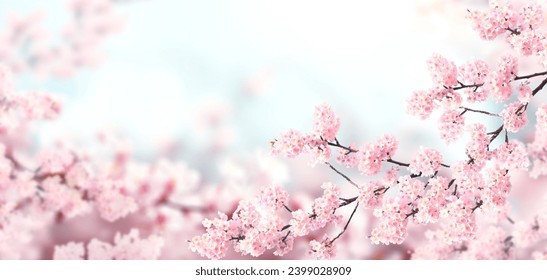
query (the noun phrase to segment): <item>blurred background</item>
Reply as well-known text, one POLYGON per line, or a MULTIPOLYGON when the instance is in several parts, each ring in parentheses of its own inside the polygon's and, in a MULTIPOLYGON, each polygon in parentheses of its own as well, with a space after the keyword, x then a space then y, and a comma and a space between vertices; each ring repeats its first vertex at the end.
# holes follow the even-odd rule
MULTIPOLYGON (((365 141, 387 132, 399 136, 411 134, 415 141, 401 141, 404 148, 415 149, 415 143, 442 145, 431 133, 435 133, 436 125, 408 117, 405 112, 405 100, 413 90, 427 88, 430 84, 424 61, 433 53, 437 52, 460 63, 472 57, 489 57, 499 44, 481 42, 465 20, 466 8, 483 4, 487 1, 425 0, 403 1, 345 1, 334 3, 330 1, 199 1, 151 0, 147 1, 119 1, 115 7, 123 17, 122 27, 100 47, 104 57, 96 67, 79 72, 70 79, 40 79, 29 73, 16 81, 21 89, 45 88, 63 96, 65 106, 61 119, 42 128, 40 142, 68 136, 86 137, 104 129, 118 130, 130 139, 137 152, 143 155, 152 155, 161 147, 175 143, 190 154, 195 149, 203 148, 208 139, 205 122, 216 114, 222 124, 220 145, 229 145, 234 152, 248 151, 260 147, 267 150, 270 140, 289 128, 306 130, 310 126, 313 107, 323 102, 330 103, 342 119, 342 141, 365 141)), ((0 18, 42 12, 44 25, 55 34, 69 18, 66 0, 36 1, 0 1, 0 18)))

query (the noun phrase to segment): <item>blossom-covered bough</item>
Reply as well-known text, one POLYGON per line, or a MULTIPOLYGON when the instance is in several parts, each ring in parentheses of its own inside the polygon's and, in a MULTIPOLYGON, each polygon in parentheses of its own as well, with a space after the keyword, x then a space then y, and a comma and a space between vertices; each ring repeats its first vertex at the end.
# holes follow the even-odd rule
POLYGON ((314 112, 313 130, 306 133, 290 129, 271 143, 273 154, 283 154, 289 159, 305 153, 311 156, 313 164, 325 164, 344 179, 354 192, 355 196, 342 196, 341 186, 328 182, 322 183, 323 194, 315 199, 311 208, 291 209, 288 192, 278 185, 271 185, 263 189, 252 199, 241 201, 232 214, 219 213, 219 217, 203 221, 206 232, 189 240, 190 248, 202 256, 213 259, 222 259, 230 248, 244 255, 259 256, 270 250, 281 256, 291 251, 295 243, 301 240, 309 243, 309 252, 317 258, 333 258, 336 254, 336 246, 339 239, 348 229, 359 207, 371 211, 378 220, 372 230, 361 235, 375 244, 402 244, 408 237, 407 227, 411 223, 428 227, 425 235, 429 242, 412 250, 412 258, 440 259, 455 258, 488 259, 533 258, 547 258, 547 251, 538 247, 547 237, 547 209, 539 209, 531 221, 514 221, 510 214, 508 198, 512 188, 511 175, 519 171, 524 171, 534 178, 547 175, 547 105, 535 103, 547 83, 547 70, 524 74, 519 69, 519 56, 534 56, 542 67, 547 67, 547 32, 541 28, 544 20, 543 8, 537 2, 518 7, 504 1, 491 0, 489 11, 469 11, 468 16, 483 40, 490 40, 503 36, 513 50, 499 58, 493 66, 478 58, 458 66, 437 53, 426 62, 433 82, 430 89, 415 91, 408 99, 408 114, 424 119, 429 118, 434 111, 439 111, 438 129, 441 137, 448 145, 460 140, 465 142, 465 153, 454 163, 444 162, 442 153, 436 149, 421 147, 409 162, 403 162, 397 155, 398 141, 394 136, 386 135, 363 145, 346 145, 336 137, 342 123, 328 104, 317 106, 314 112), (521 131, 528 123, 528 118, 534 108, 536 120, 533 142, 523 143, 511 134, 521 131), (492 118, 500 125, 490 131, 485 124, 469 122, 466 117, 471 114, 492 118), (496 112, 475 108, 474 104, 486 102, 489 98, 498 103, 505 102, 503 110, 496 112), (337 165, 356 170, 368 180, 362 184, 351 178, 337 165), (339 229, 337 234, 317 235, 333 225, 339 229), (339 214, 339 208, 354 207, 347 218, 339 214), (479 224, 476 219, 493 216, 492 222, 479 224))

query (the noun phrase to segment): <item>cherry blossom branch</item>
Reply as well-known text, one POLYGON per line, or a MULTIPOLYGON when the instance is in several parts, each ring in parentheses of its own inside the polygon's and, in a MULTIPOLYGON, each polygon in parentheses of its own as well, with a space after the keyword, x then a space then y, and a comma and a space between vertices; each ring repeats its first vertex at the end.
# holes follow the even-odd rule
MULTIPOLYGON (((333 142, 325 141, 329 146, 331 146, 343 149, 347 151, 347 154, 351 153, 355 153, 359 152, 359 150, 351 148, 347 146, 342 145, 336 137, 334 144, 333 142)), ((411 164, 401 162, 393 159, 391 158, 390 158, 385 161, 391 163, 405 167, 409 167, 410 165, 411 164)), ((440 165, 447 168, 450 168, 450 166, 446 164, 441 163, 440 165)))
MULTIPOLYGON (((500 134, 504 129, 504 123, 497 128, 497 129, 487 134, 492 135, 490 141, 491 144, 500 134)), ((547 83, 547 79, 546 77, 532 92, 532 96, 534 96, 542 90, 543 88, 547 83)), ((524 103, 526 104, 521 104, 515 111, 514 113, 518 115, 519 115, 523 114, 526 110, 528 106, 529 102, 524 103)))
MULTIPOLYGON (((462 83, 460 80, 456 82, 460 85, 458 86, 450 88, 455 91, 468 88, 474 88, 474 91, 477 91, 480 87, 484 86, 484 83, 476 84, 471 84, 467 85, 462 83)), ((533 74, 518 76, 516 76, 511 80, 514 81, 533 78, 535 77, 547 75, 547 70, 543 72, 533 73, 533 74)))

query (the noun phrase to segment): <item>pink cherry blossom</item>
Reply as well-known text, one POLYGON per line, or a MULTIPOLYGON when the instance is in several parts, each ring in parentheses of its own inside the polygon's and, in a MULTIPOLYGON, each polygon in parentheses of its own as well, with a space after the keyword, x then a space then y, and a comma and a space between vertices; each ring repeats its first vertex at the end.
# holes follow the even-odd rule
POLYGON ((211 259, 219 259, 225 256, 226 252, 231 241, 230 241, 232 237, 237 237, 238 232, 234 222, 232 221, 228 221, 228 217, 224 213, 219 213, 219 218, 215 218, 214 220, 204 220, 203 225, 206 229, 206 233, 199 236, 193 237, 189 243, 190 249, 202 256, 211 259))
POLYGON ((334 210, 340 205, 340 191, 339 187, 331 183, 324 183, 321 187, 323 190, 323 195, 320 197, 314 200, 313 208, 313 212, 312 216, 314 216, 313 223, 315 228, 320 228, 324 227, 328 223, 333 221, 338 217, 334 214, 334 210))
POLYGON ((430 149, 421 147, 419 153, 414 157, 410 163, 409 170, 414 174, 420 174, 424 176, 430 176, 434 174, 439 168, 442 162, 442 156, 440 152, 434 149, 430 149))
POLYGON ((381 162, 390 159, 395 153, 397 149, 398 145, 398 140, 394 136, 390 135, 383 135, 377 139, 375 143, 369 143, 365 144, 361 147, 357 153, 357 156, 359 160, 358 169, 363 175, 367 176, 374 175, 380 172, 381 168, 381 162))
POLYGON ((455 110, 448 110, 444 111, 439 120, 438 127, 440 133, 441 139, 449 144, 459 139, 463 131, 465 123, 465 119, 459 111, 455 110))
POLYGON ((488 148, 490 141, 490 136, 489 138, 486 131, 486 127, 482 124, 477 123, 469 126, 468 129, 470 136, 470 140, 466 146, 466 153, 471 160, 472 160, 473 164, 480 167, 484 165, 486 161, 490 159, 491 153, 488 148))
POLYGON ((329 104, 324 104, 316 107, 314 113, 314 132, 319 136, 328 141, 334 141, 340 126, 340 121, 338 117, 334 113, 329 104))
POLYGON ((370 181, 361 186, 360 187, 359 202, 362 207, 366 208, 370 208, 381 207, 383 200, 383 195, 387 187, 381 184, 380 182, 370 181))
POLYGON ((62 212, 67 218, 71 218, 80 215, 84 214, 90 210, 90 205, 82 197, 82 193, 61 183, 61 179, 58 175, 54 177, 49 177, 44 180, 41 185, 44 191, 44 197, 46 204, 54 210, 62 212))
POLYGON ((425 91, 414 91, 411 96, 407 101, 407 113, 411 115, 420 117, 422 119, 427 119, 431 114, 435 107, 434 98, 434 94, 430 91, 425 91))
POLYGON ((509 192, 511 188, 511 183, 507 174, 507 170, 499 167, 488 169, 485 192, 484 199, 486 200, 487 206, 493 207, 494 209, 503 210, 505 206, 509 192))
POLYGON ((507 55, 500 58, 498 62, 498 67, 493 71, 489 72, 485 83, 483 87, 485 91, 489 93, 496 102, 501 102, 505 101, 511 97, 512 93, 512 87, 510 83, 518 73, 518 60, 515 56, 507 55))
POLYGON ((375 213, 380 219, 379 224, 372 230, 370 238, 372 243, 377 244, 401 244, 406 238, 408 234, 407 229, 408 220, 405 213, 411 213, 410 207, 408 205, 408 200, 403 200, 399 198, 391 198, 385 201, 380 211, 375 211, 375 213))
POLYGON ((527 114, 524 108, 524 105, 519 102, 514 102, 507 105, 504 110, 499 114, 503 119, 505 129, 512 132, 517 132, 525 126, 528 122, 527 114))
MULTIPOLYGON (((355 167, 358 163, 358 158, 356 154, 357 153, 348 152, 347 150, 343 149, 339 149, 338 152, 338 156, 335 160, 340 164, 346 166, 347 168, 351 168, 355 167)), ((348 146, 348 148, 353 149, 357 149, 355 145, 352 144, 348 146)))
POLYGON ((409 176, 403 176, 399 178, 400 191, 405 199, 411 200, 411 201, 416 199, 419 197, 421 197, 424 190, 424 184, 419 180, 415 178, 413 178, 409 176))
POLYGON ((291 225, 291 230, 294 234, 296 236, 304 236, 308 234, 311 230, 312 228, 312 220, 311 215, 307 213, 303 210, 301 209, 297 209, 299 210, 296 210, 291 213, 292 217, 292 218, 289 222, 290 227, 291 225))
POLYGON ((454 62, 450 61, 438 54, 435 54, 427 60, 427 65, 432 79, 435 85, 439 87, 443 86, 448 87, 457 85, 457 68, 454 62))
POLYGON ((299 155, 303 150, 304 146, 306 143, 304 138, 299 131, 293 130, 292 129, 282 134, 280 139, 275 141, 272 145, 273 145, 272 150, 274 154, 284 153, 288 158, 292 158, 299 155))
POLYGON ((436 223, 439 219, 441 210, 445 209, 448 202, 446 197, 449 197, 450 191, 447 187, 448 185, 448 179, 442 176, 438 176, 428 181, 429 189, 425 193, 423 198, 418 201, 417 206, 419 210, 415 217, 416 222, 421 223, 436 223))
POLYGON ((328 237, 324 236, 323 241, 312 240, 309 244, 311 248, 310 250, 310 254, 314 256, 318 259, 329 259, 335 256, 336 249, 336 245, 330 243, 328 237))
MULTIPOLYGON (((469 85, 480 85, 484 83, 490 70, 488 65, 485 61, 477 59, 469 61, 462 65, 458 67, 458 80, 464 84, 469 85)), ((467 100, 470 102, 482 102, 486 100, 486 96, 476 92, 475 90, 470 91, 472 92, 467 92, 468 96, 467 100)))
POLYGON ((279 210, 288 204, 289 194, 281 186, 277 185, 273 185, 267 188, 263 188, 259 194, 259 202, 265 205, 272 205, 275 210, 279 210))
POLYGON ((494 157, 499 166, 504 169, 526 171, 529 166, 529 161, 527 152, 525 147, 523 143, 515 140, 505 143, 501 145, 496 149, 494 153, 494 157))

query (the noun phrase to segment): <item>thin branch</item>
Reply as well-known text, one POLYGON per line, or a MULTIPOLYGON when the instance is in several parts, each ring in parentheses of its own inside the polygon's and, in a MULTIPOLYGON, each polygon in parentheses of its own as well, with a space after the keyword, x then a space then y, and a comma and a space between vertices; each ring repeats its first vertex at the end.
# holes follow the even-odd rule
POLYGON ((329 246, 333 244, 333 242, 343 235, 346 231, 359 205, 359 203, 358 201, 349 218, 342 231, 328 243, 329 246))
POLYGON ((327 141, 324 141, 328 144, 327 145, 335 147, 341 148, 347 151, 347 154, 351 153, 355 153, 359 151, 357 150, 340 144, 337 138, 335 138, 335 143, 327 141))
POLYGON ((290 213, 294 212, 289 208, 289 207, 284 204, 283 207, 290 213))
POLYGON ((506 29, 508 32, 509 30, 511 34, 514 35, 520 35, 521 33, 520 31, 516 29, 512 29, 508 27, 506 29))
POLYGON ((463 115, 463 114, 468 111, 472 112, 479 113, 491 116, 500 117, 498 114, 495 114, 487 111, 475 109, 470 108, 461 106, 460 109, 464 109, 464 111, 459 115, 463 115))
POLYGON ((504 127, 503 123, 501 126, 500 124, 500 128, 499 126, 495 131, 487 133, 488 135, 492 135, 490 141, 491 144, 499 135, 503 129, 504 127))
POLYGON ((518 80, 527 79, 539 76, 547 75, 547 71, 543 72, 540 72, 528 75, 521 76, 517 76, 513 79, 515 80, 518 80))
POLYGON ((399 165, 400 166, 408 167, 411 165, 407 163, 404 163, 394 160, 390 158, 390 159, 387 160, 387 162, 399 165))
POLYGON ((483 201, 481 200, 480 199, 472 209, 471 207, 472 212, 473 212, 479 208, 483 205, 483 201))
POLYGON ((468 88, 475 88, 475 91, 480 87, 484 85, 485 84, 478 84, 466 85, 460 82, 457 82, 461 85, 457 87, 453 87, 452 90, 458 90, 468 88))
POLYGON ((535 96, 547 83, 547 78, 543 80, 532 92, 532 96, 535 96))
POLYGON ((343 207, 344 206, 348 205, 352 203, 358 199, 357 195, 356 197, 350 198, 349 199, 341 198, 339 199, 343 201, 338 207, 339 208, 343 207))
POLYGON ((325 162, 325 164, 326 164, 333 170, 345 179, 350 183, 356 187, 358 188, 360 187, 347 176, 339 171, 333 166, 328 162, 325 162))
POLYGON ((376 189, 373 191, 374 195, 378 196, 387 192, 390 188, 391 187, 383 187, 376 189))
POLYGON ((286 234, 281 240, 285 245, 287 245, 286 240, 291 232, 292 231, 288 231, 286 234))

